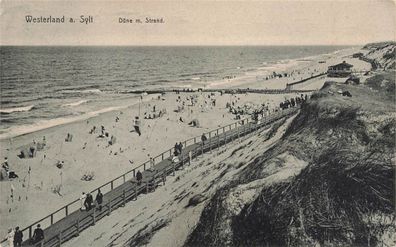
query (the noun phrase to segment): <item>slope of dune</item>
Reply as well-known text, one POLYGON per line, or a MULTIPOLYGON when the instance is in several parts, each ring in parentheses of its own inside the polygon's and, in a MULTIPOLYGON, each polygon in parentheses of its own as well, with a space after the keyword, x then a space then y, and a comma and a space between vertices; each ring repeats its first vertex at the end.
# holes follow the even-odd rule
MULTIPOLYGON (((320 92, 312 96, 310 102, 303 107, 299 115, 295 118, 278 143, 247 165, 242 171, 235 175, 236 179, 218 191, 203 211, 199 223, 186 242, 185 246, 228 246, 315 246, 319 244, 323 246, 392 246, 396 243, 394 205, 394 164, 395 132, 394 128, 396 121, 394 102, 394 92, 378 85, 381 81, 369 81, 374 88, 367 85, 347 85, 327 82, 320 92), (237 200, 235 196, 250 198, 236 210, 227 202, 237 200), (286 167, 292 176, 273 174, 274 167, 286 167), (259 185, 254 188, 259 193, 249 197, 251 184, 259 185), (337 91, 350 91, 352 97, 341 96, 337 91)), ((394 79, 394 72, 386 72, 392 74, 394 79)))

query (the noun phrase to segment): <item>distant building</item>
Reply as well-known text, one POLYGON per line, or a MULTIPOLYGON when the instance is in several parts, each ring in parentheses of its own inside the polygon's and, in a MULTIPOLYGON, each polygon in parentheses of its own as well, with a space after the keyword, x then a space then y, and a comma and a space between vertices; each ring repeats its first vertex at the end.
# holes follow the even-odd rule
POLYGON ((331 66, 328 67, 327 76, 330 77, 346 77, 350 76, 352 72, 351 69, 354 66, 350 64, 349 64, 344 61, 342 63, 331 66))

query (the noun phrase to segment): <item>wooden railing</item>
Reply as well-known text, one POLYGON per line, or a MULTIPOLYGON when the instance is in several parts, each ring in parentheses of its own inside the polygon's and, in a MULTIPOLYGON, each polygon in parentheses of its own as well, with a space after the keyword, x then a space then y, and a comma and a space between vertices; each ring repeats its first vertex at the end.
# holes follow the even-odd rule
MULTIPOLYGON (((119 193, 110 200, 104 206, 105 210, 99 212, 94 210, 89 214, 63 229, 59 229, 59 234, 56 238, 46 239, 36 246, 46 246, 57 246, 77 235, 83 230, 94 224, 106 215, 110 215, 111 211, 123 205, 128 201, 135 198, 148 188, 142 186, 121 191, 116 191, 118 187, 135 177, 137 171, 140 170, 144 171, 149 167, 150 161, 147 161, 139 166, 126 172, 98 187, 91 191, 92 194, 100 189, 103 194, 110 193, 119 193)), ((275 121, 298 112, 298 107, 295 107, 273 113, 263 118, 260 123, 254 122, 248 118, 243 119, 236 122, 205 133, 208 138, 207 142, 201 143, 201 136, 197 136, 189 139, 182 142, 185 148, 191 145, 198 144, 192 151, 191 149, 193 159, 206 152, 211 151, 220 147, 239 138, 247 135, 275 121)), ((80 200, 76 199, 45 217, 36 221, 27 227, 22 229, 23 235, 31 239, 33 228, 40 223, 43 229, 50 227, 59 221, 67 217, 74 212, 79 211, 80 207, 80 200)), ((158 176, 164 179, 177 168, 189 160, 188 155, 184 155, 178 164, 165 170, 158 176)), ((172 157, 174 148, 171 148, 154 157, 155 164, 172 157)))

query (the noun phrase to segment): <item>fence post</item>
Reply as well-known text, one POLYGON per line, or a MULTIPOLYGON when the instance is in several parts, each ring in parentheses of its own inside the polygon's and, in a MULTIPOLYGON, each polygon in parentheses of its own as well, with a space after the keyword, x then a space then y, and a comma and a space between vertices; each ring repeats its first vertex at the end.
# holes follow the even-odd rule
POLYGON ((124 184, 126 180, 125 175, 124 173, 123 175, 123 182, 124 184))
POLYGON ((66 205, 65 208, 65 215, 68 216, 68 205, 66 205))
POLYGON ((29 226, 29 238, 32 238, 32 226, 29 226))
POLYGON ((53 213, 52 215, 51 213, 50 218, 51 225, 53 225, 53 213))
POLYGON ((133 177, 136 177, 135 170, 134 168, 133 171, 133 177))
POLYGON ((112 180, 111 183, 111 189, 112 191, 114 187, 113 186, 113 181, 115 180, 112 180))
POLYGON ((224 132, 224 128, 223 126, 224 140, 225 143, 224 144, 226 147, 227 139, 227 135, 225 131, 224 132))
POLYGON ((93 225, 95 225, 96 221, 96 208, 93 208, 93 217, 92 215, 93 219, 93 225))
POLYGON ((194 144, 196 144, 196 137, 194 137, 194 144))
POLYGON ((172 147, 169 151, 169 157, 173 156, 172 155, 172 147))
POLYGON ((210 153, 212 153, 212 145, 211 132, 209 132, 209 138, 210 142, 209 147, 210 145, 210 153))
MULTIPOLYGON (((240 127, 237 127, 237 130, 238 140, 240 137, 240 127)), ((237 126, 237 122, 236 125, 237 126)), ((240 140, 239 139, 239 141, 240 141, 240 140)))
POLYGON ((108 217, 111 213, 111 200, 109 200, 108 203, 108 217))
POLYGON ((164 160, 164 153, 162 153, 161 156, 162 160, 164 160))
POLYGON ((123 193, 123 206, 125 206, 126 202, 126 193, 124 188, 123 193))
POLYGON ((62 231, 61 231, 58 236, 59 242, 59 246, 61 246, 62 242, 62 231))
POLYGON ((80 220, 78 217, 76 225, 77 231, 77 236, 79 236, 80 232, 80 220))
POLYGON ((217 149, 219 150, 220 143, 219 130, 219 129, 216 130, 217 134, 217 141, 218 139, 217 144, 217 149))

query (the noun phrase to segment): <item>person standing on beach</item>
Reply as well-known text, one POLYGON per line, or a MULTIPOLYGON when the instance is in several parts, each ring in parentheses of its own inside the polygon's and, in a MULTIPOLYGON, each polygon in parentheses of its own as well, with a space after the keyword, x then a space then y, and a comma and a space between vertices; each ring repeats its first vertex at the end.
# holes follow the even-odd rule
POLYGON ((16 247, 20 247, 22 246, 23 234, 21 230, 20 232, 18 225, 15 229, 14 240, 14 246, 16 247))
POLYGON ((136 116, 133 124, 134 126, 135 132, 137 132, 139 136, 141 136, 140 125, 140 121, 138 116, 136 116))
POLYGON ((99 211, 102 211, 102 209, 103 195, 100 190, 99 188, 98 191, 98 192, 96 196, 96 200, 95 198, 97 204, 99 208, 99 211))

